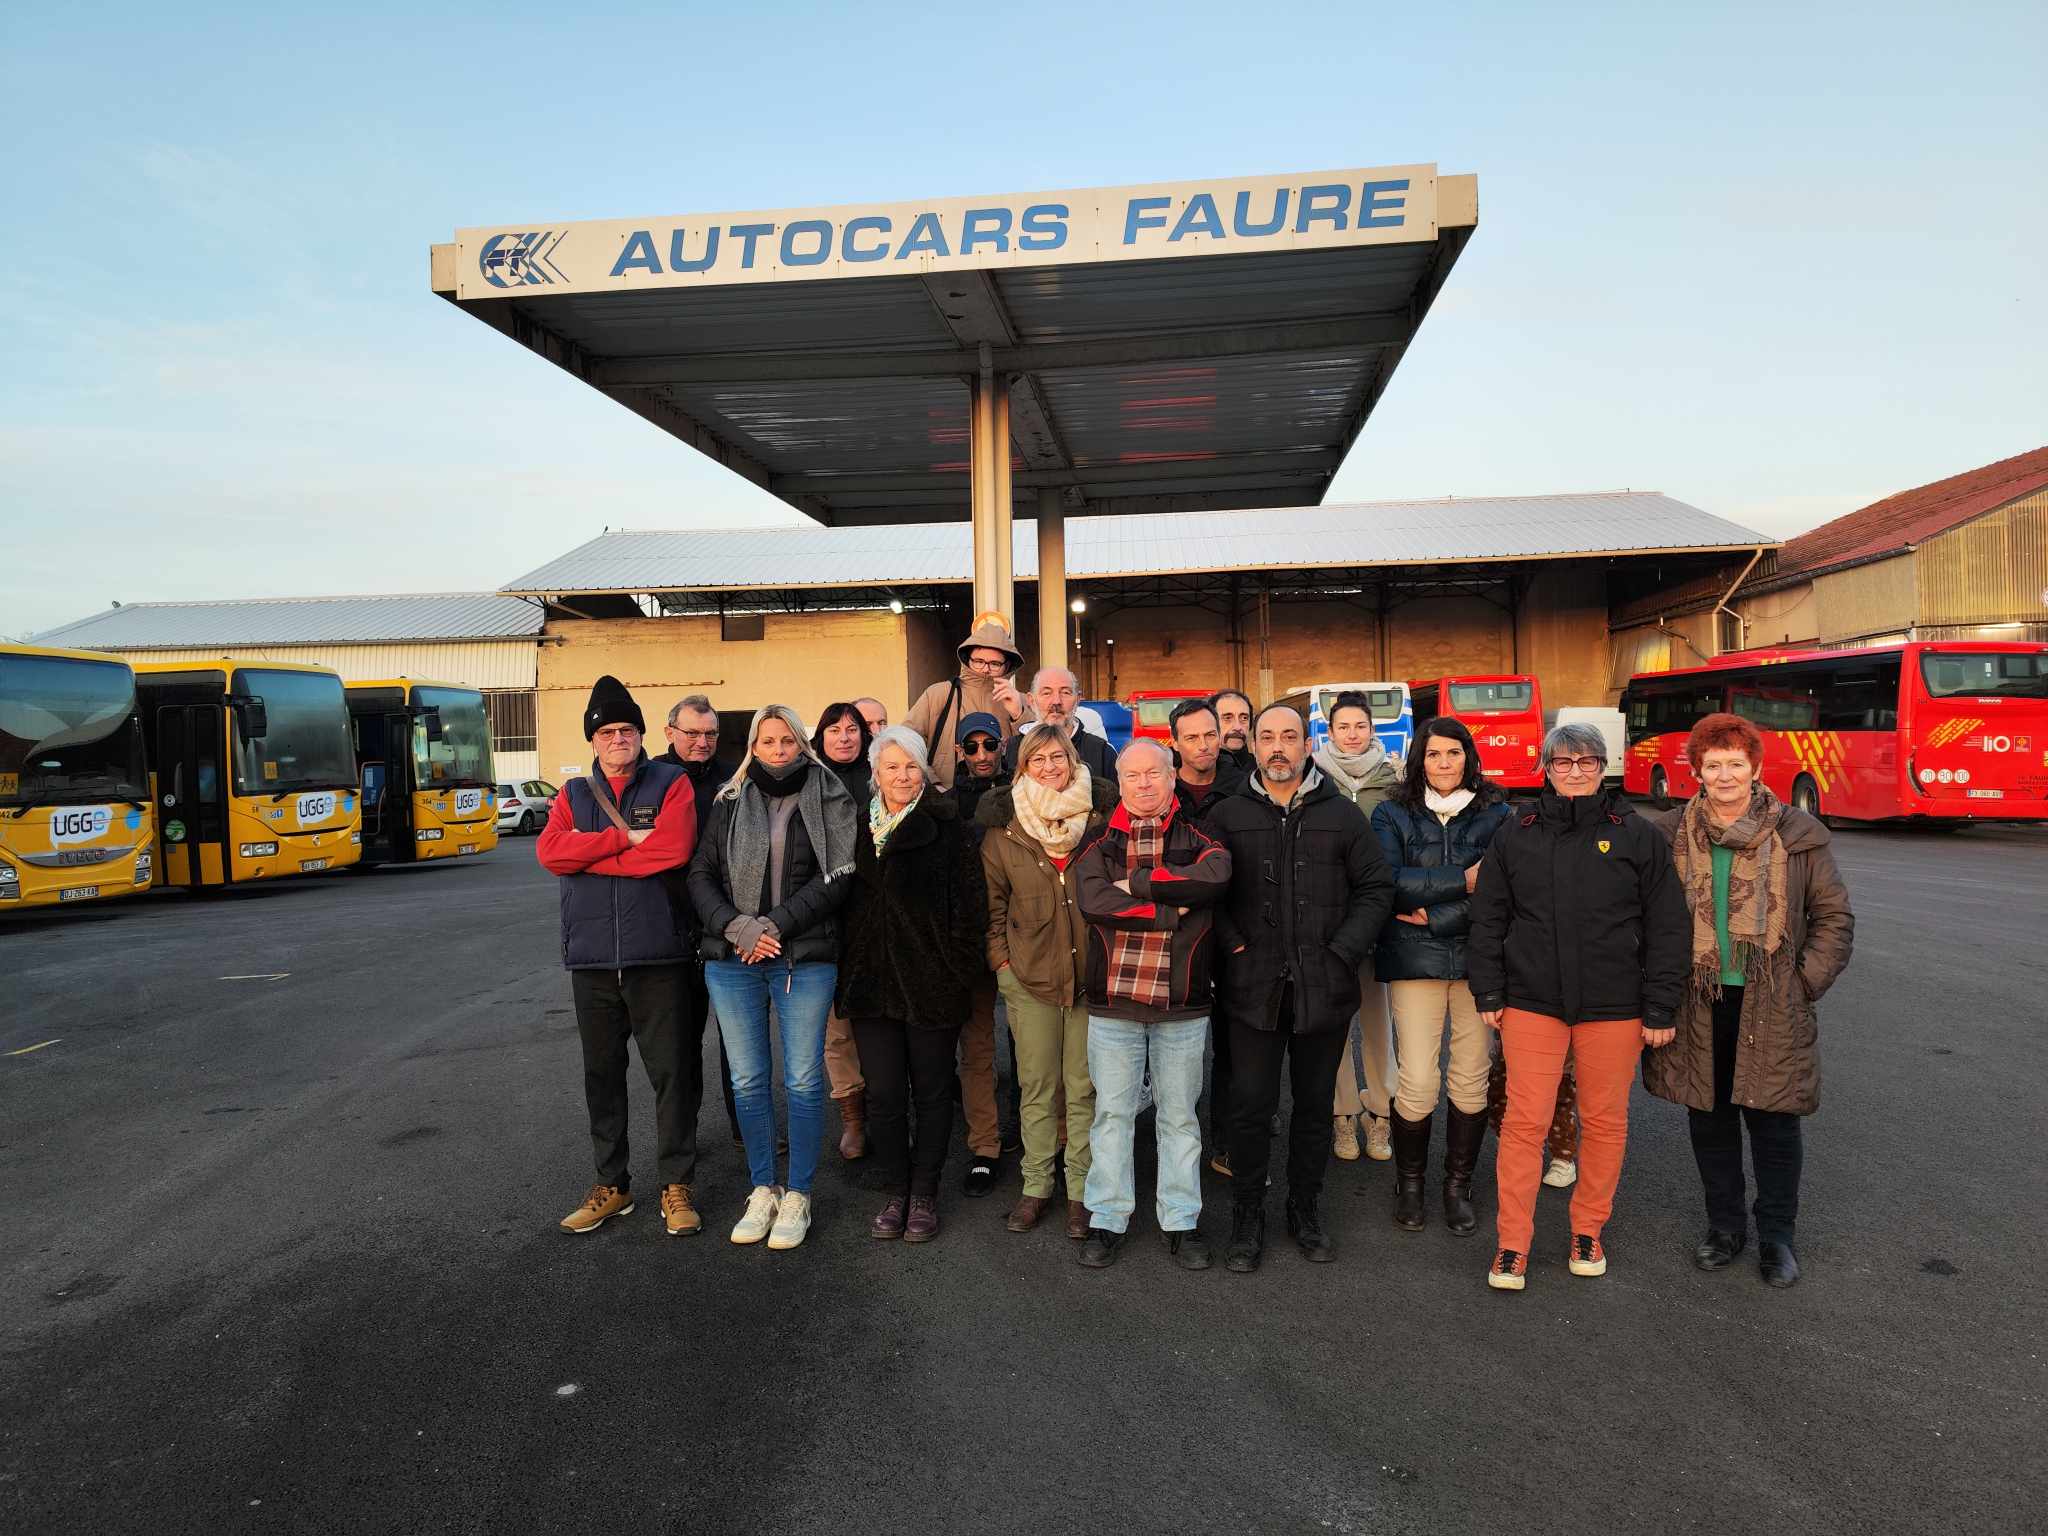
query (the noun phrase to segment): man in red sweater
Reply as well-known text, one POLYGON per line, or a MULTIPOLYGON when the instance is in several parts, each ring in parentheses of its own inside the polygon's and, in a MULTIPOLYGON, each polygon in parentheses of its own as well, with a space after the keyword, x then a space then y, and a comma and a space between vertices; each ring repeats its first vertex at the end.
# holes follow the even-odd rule
POLYGON ((697 832, 693 787, 681 767, 648 758, 641 746, 645 722, 636 702, 617 679, 605 675, 595 685, 583 720, 595 757, 590 775, 570 779, 557 797, 536 849, 540 864, 560 878, 563 960, 571 975, 584 1067, 584 1085, 598 1180, 560 1227, 582 1234, 633 1210, 627 1118, 628 1039, 635 1040, 656 1099, 658 1173, 666 1232, 678 1236, 702 1230, 692 1196, 695 1161, 695 1107, 701 1097, 702 1019, 689 1040, 684 1003, 691 923, 662 875, 689 862, 697 832))

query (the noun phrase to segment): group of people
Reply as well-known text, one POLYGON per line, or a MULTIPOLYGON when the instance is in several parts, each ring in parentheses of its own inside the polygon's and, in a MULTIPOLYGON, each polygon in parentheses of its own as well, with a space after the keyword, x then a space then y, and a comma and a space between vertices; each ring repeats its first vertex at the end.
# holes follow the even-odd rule
POLYGON ((597 1181, 561 1227, 584 1233, 634 1209, 627 1136, 627 1040, 636 1040, 655 1099, 663 1224, 675 1236, 703 1229, 693 1195, 705 1025, 714 1018, 751 1188, 731 1241, 796 1248, 809 1231, 828 1084, 847 1160, 872 1159, 882 1199, 869 1235, 912 1243, 934 1239, 957 1097, 965 1122, 967 1196, 993 1191, 1003 1157, 994 1047, 999 1000, 1011 1040, 1021 1188, 1005 1226, 1028 1233, 1052 1212, 1087 1267, 1114 1264, 1136 1213, 1135 1136, 1149 1101, 1158 1158, 1153 1210, 1166 1254, 1191 1271, 1215 1262, 1201 1227, 1205 1064, 1210 1088, 1209 1166, 1233 1191, 1226 1269, 1260 1267, 1283 1077, 1290 1092, 1282 1210, 1288 1237, 1312 1263, 1336 1257, 1320 1203, 1331 1156, 1392 1161, 1394 1225, 1421 1231, 1436 1101, 1445 1098, 1442 1220, 1458 1236, 1478 1230, 1473 1188, 1489 1122, 1498 1129, 1496 1238, 1487 1283, 1511 1291, 1525 1286, 1541 1184, 1571 1186, 1565 1260, 1573 1275, 1602 1275, 1637 1063, 1650 1092, 1686 1106, 1707 1209, 1697 1266, 1726 1268, 1756 1234, 1761 1277, 1795 1284, 1802 1118, 1819 1103, 1815 1003, 1847 965, 1854 923, 1822 822, 1778 801, 1760 780, 1762 737, 1737 715, 1701 720, 1688 747, 1703 789, 1681 809, 1646 817, 1605 781, 1605 739, 1587 726, 1557 726, 1542 743, 1546 788, 1512 804, 1486 776, 1478 744, 1458 720, 1421 721, 1404 763, 1385 752, 1362 693, 1335 697, 1319 747, 1299 713, 1230 691, 1175 707, 1167 742, 1139 737, 1119 753, 1083 723, 1074 674, 1045 666, 1019 691, 1021 657, 1000 620, 984 615, 959 648, 959 675, 928 687, 896 726, 873 698, 829 705, 812 733, 787 705, 756 710, 740 762, 718 760, 718 714, 700 694, 669 711, 666 754, 649 756, 640 707, 614 678, 599 679, 583 718, 595 762, 556 798, 537 856, 560 880, 564 963, 572 974, 597 1181), (780 1043, 787 1135, 775 1125, 773 1045, 780 1043), (1756 1194, 1746 1210, 1745 1127, 1756 1194))

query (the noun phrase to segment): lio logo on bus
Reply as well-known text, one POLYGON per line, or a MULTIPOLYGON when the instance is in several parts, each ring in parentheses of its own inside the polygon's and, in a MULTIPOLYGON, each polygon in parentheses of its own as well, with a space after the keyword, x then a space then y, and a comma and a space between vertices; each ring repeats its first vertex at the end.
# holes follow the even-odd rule
POLYGON ((49 827, 52 847, 60 847, 69 843, 89 842, 104 836, 111 825, 112 818, 111 809, 106 806, 62 807, 51 812, 49 827))
POLYGON ((295 811, 301 825, 327 820, 337 812, 337 797, 333 791, 321 791, 299 795, 295 803, 295 811))

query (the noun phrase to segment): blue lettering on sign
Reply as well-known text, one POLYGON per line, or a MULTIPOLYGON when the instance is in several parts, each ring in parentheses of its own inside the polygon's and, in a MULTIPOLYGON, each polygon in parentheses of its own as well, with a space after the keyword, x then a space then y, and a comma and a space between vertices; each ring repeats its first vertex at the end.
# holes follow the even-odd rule
POLYGON ((704 254, 694 261, 685 256, 686 229, 679 227, 672 231, 670 245, 670 269, 676 272, 703 272, 711 269, 716 262, 719 244, 720 232, 719 227, 713 226, 706 229, 704 254))
POLYGON ((833 245, 833 226, 825 220, 801 220, 787 225, 782 232, 780 246, 780 260, 784 266, 804 266, 822 264, 828 259, 833 245), (815 238, 815 249, 800 253, 796 248, 797 238, 801 235, 815 238))
POLYGON ((1234 233, 1240 236, 1264 236, 1277 233, 1284 227, 1292 189, 1281 188, 1275 191, 1273 211, 1270 220, 1256 224, 1250 221, 1250 201, 1252 194, 1248 191, 1240 191, 1235 198, 1233 222, 1234 233))
POLYGON ((1065 246, 1068 232, 1066 223, 1070 210, 1066 204, 1042 204, 1029 206, 1023 212, 1018 246, 1020 250, 1054 250, 1065 246))
POLYGON ((1316 185, 1302 188, 1295 227, 1296 233, 1306 232, 1313 222, 1329 222, 1338 232, 1347 229, 1347 216, 1352 192, 1348 185, 1316 185))
POLYGON ((1012 218, 1010 210, 1003 208, 969 210, 964 213, 959 252, 963 257, 971 254, 978 244, 989 244, 999 253, 1007 253, 1010 247, 1009 235, 1012 218))
POLYGON ((870 262, 884 260, 888 253, 888 235, 893 223, 888 217, 864 216, 849 220, 842 231, 840 248, 842 259, 849 262, 870 262), (870 230, 885 236, 879 244, 858 246, 854 244, 856 233, 870 230))
POLYGON ((1371 182, 1363 185, 1359 211, 1358 228, 1397 227, 1405 223, 1405 213, 1389 213, 1390 210, 1405 209, 1406 197, 1383 197, 1385 193, 1408 191, 1410 181, 1403 179, 1381 182, 1371 182))
POLYGON ((743 243, 740 265, 742 269, 751 269, 755 263, 755 252, 760 237, 774 233, 774 226, 770 224, 729 225, 729 233, 743 243))
POLYGON ((1211 195, 1204 192, 1193 195, 1169 236, 1169 242, 1176 242, 1191 234, 1205 234, 1217 239, 1225 237, 1220 214, 1211 195))
POLYGON ((950 256, 950 250, 937 215, 929 211, 918 215, 905 239, 896 251, 896 259, 901 260, 915 253, 928 253, 941 257, 950 256))
POLYGON ((1167 222, 1164 211, 1170 206, 1170 198, 1162 197, 1133 198, 1128 200, 1123 241, 1125 245, 1134 244, 1139 230, 1147 228, 1164 227, 1167 222))
POLYGON ((637 230, 630 235, 620 256, 611 270, 610 276, 616 278, 631 270, 637 269, 660 275, 662 268, 649 231, 637 230))

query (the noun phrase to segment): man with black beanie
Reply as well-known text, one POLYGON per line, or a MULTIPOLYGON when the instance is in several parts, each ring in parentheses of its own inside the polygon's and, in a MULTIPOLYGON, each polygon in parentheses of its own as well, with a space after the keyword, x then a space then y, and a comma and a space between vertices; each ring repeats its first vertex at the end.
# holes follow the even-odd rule
POLYGON ((666 873, 686 866, 697 842, 697 822, 691 778, 679 767, 649 759, 642 747, 644 720, 639 706, 618 679, 605 675, 593 686, 583 724, 596 756, 589 775, 570 778, 555 799, 536 851, 541 866, 560 877, 563 960, 571 973, 597 1179, 582 1203, 559 1223, 566 1232, 585 1233, 634 1209, 629 1155, 627 1081, 629 1039, 638 1042, 642 1064, 656 1096, 657 1162, 665 1227, 670 1236, 702 1230, 690 1191, 695 1167, 695 1105, 701 1097, 701 1037, 693 1050, 681 1039, 690 925, 671 895, 666 873))

